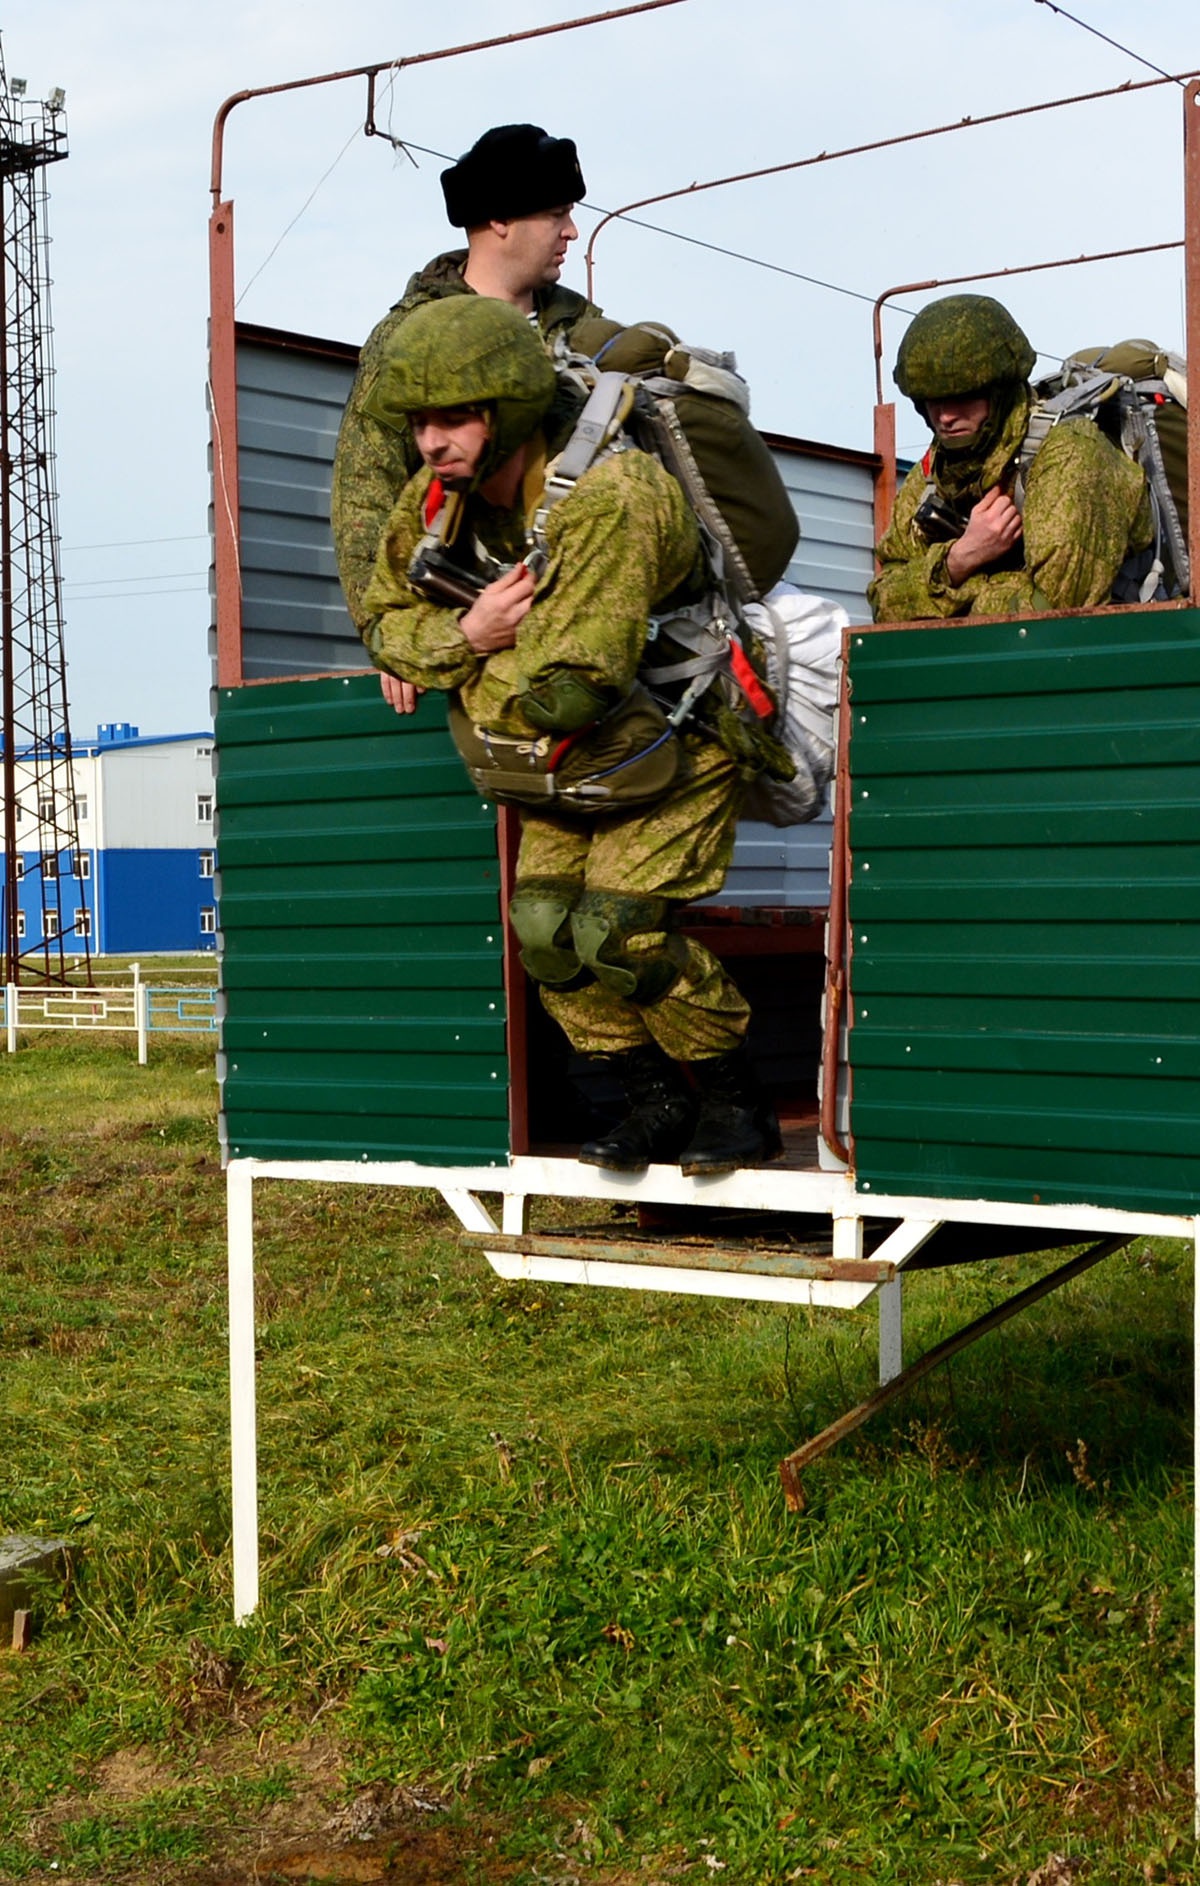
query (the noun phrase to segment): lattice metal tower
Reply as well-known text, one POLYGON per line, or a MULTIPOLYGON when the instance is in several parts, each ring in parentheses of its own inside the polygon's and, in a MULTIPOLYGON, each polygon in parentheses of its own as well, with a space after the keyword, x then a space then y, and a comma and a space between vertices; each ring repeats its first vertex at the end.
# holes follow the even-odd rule
POLYGON ((65 678, 53 424, 47 169, 67 155, 63 92, 53 90, 46 101, 26 101, 24 81, 8 79, 0 52, 0 669, 3 763, 3 946, 5 982, 16 983, 32 970, 56 983, 67 980, 67 952, 90 963, 86 920, 63 908, 61 880, 77 866, 78 832, 65 678))

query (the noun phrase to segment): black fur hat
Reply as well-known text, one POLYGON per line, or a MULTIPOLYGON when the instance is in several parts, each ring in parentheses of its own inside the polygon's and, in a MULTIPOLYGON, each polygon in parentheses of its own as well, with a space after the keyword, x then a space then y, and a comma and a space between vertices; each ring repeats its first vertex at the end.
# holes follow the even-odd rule
POLYGON ((469 229, 494 220, 509 220, 581 200, 586 189, 573 140, 552 138, 541 127, 530 124, 497 126, 485 132, 457 163, 440 174, 448 219, 453 226, 469 229))

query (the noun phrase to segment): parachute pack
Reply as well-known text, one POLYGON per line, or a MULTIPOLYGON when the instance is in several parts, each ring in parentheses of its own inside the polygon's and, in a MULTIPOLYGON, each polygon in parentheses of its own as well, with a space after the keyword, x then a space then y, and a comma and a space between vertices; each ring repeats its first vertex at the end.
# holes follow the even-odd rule
POLYGON ((1151 548, 1127 560, 1114 583, 1112 600, 1120 602, 1163 600, 1189 592, 1186 362, 1144 340, 1129 340, 1110 348, 1082 349, 1065 360, 1060 369, 1034 383, 1036 400, 1018 461, 1013 500, 1021 510, 1029 470, 1048 434, 1064 418, 1093 419, 1111 442, 1141 466, 1147 477, 1156 534, 1151 548))
MULTIPOLYGON (((813 619, 774 605, 792 586, 780 583, 800 535, 794 509, 770 450, 749 422, 749 390, 732 355, 682 345, 669 330, 648 324, 626 329, 597 317, 575 327, 571 350, 561 344, 554 364, 586 401, 566 443, 547 469, 544 492, 528 533, 525 564, 537 572, 547 557, 545 531, 550 512, 603 457, 636 447, 655 457, 678 480, 698 521, 709 583, 701 599, 652 619, 633 712, 623 705, 566 740, 502 741, 452 711, 451 733, 478 789, 490 796, 591 818, 633 809, 666 792, 677 763, 675 733, 697 713, 755 777, 753 815, 783 826, 816 816, 832 769, 832 705, 845 611, 824 603, 824 633, 815 640, 813 619), (768 692, 747 651, 757 642, 771 678, 768 692), (789 691, 793 713, 776 711, 789 691), (804 692, 815 702, 804 720, 804 692)), ((410 579, 423 593, 452 606, 469 602, 501 569, 476 545, 471 570, 448 550, 457 535, 459 499, 434 483, 425 514, 426 531, 410 566, 410 579)))
POLYGON ((684 345, 667 329, 649 324, 621 329, 598 319, 574 330, 574 346, 598 344, 594 359, 572 352, 558 364, 589 393, 569 442, 548 469, 545 494, 530 535, 540 550, 547 516, 584 473, 607 453, 636 447, 656 457, 683 487, 700 529, 711 587, 702 600, 654 619, 639 679, 663 707, 669 726, 679 727, 707 696, 704 718, 723 717, 725 742, 765 761, 752 788, 751 815, 782 825, 810 820, 819 811, 832 768, 832 708, 845 611, 814 598, 824 631, 818 635, 812 614, 793 605, 800 592, 781 581, 799 538, 798 520, 775 461, 749 419, 749 391, 732 355, 684 345), (754 641, 764 651, 767 688, 746 651, 754 641), (736 722, 748 731, 739 742, 736 722))

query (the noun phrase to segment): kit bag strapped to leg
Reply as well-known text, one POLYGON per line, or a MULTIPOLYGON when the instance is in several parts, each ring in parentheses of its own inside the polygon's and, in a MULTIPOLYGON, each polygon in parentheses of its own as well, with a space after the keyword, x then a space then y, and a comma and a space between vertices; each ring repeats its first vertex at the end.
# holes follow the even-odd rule
POLYGON ((1119 602, 1166 600, 1189 592, 1186 362, 1179 356, 1156 348, 1152 342, 1132 339, 1111 348, 1083 349, 1065 359, 1060 369, 1034 383, 1036 399, 1018 461, 1014 501, 1021 510, 1030 467, 1051 429, 1067 417, 1093 420, 1114 445, 1143 468, 1150 495, 1155 534, 1151 548, 1128 558, 1114 581, 1112 600, 1119 602))
POLYGON ((589 820, 638 810, 663 799, 676 781, 680 748, 665 714, 644 688, 637 686, 594 724, 571 735, 510 736, 493 733, 473 722, 454 692, 448 698, 448 720, 452 738, 476 790, 487 799, 589 820))

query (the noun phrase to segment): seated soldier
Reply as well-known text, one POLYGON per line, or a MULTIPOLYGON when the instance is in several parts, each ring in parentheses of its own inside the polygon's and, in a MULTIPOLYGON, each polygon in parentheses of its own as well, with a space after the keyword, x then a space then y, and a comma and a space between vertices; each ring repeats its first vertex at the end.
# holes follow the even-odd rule
POLYGON ((601 815, 551 799, 523 808, 520 852, 509 916, 543 1003, 578 1052, 607 1059, 624 1085, 631 1112, 613 1132, 583 1148, 584 1160, 623 1171, 677 1159, 688 1173, 721 1173, 780 1152, 778 1126, 754 1084, 744 1045, 749 1007, 716 958, 673 926, 682 904, 717 892, 729 866, 748 767, 701 724, 675 735, 643 692, 657 726, 637 733, 631 754, 614 753, 624 712, 638 699, 636 681, 654 606, 696 579, 701 568, 697 526, 678 483, 651 456, 631 448, 603 456, 548 513, 544 524, 545 568, 536 576, 525 563, 530 520, 544 493, 546 462, 574 428, 553 420, 557 375, 532 327, 510 306, 476 297, 456 297, 421 308, 408 319, 381 366, 370 409, 381 424, 408 424, 426 466, 406 487, 390 518, 364 600, 366 645, 397 711, 411 712, 422 688, 447 689, 457 742, 510 742, 528 769, 540 754, 596 752, 597 778, 638 780, 649 767, 651 802, 612 803, 601 815), (425 566, 431 528, 454 574, 429 575, 425 566), (444 581, 475 583, 470 602, 445 595, 444 581))
POLYGON ((578 236, 571 210, 586 190, 573 141, 553 138, 537 125, 521 124, 494 127, 440 177, 449 222, 466 231, 467 247, 441 254, 410 278, 403 297, 367 337, 341 425, 334 460, 331 512, 339 572, 351 616, 360 630, 363 624, 362 593, 369 580, 382 531, 400 492, 422 462, 406 426, 382 426, 369 412, 369 402, 382 360, 404 320, 417 308, 439 298, 476 294, 506 301, 534 320, 548 349, 599 311, 580 294, 559 285, 567 245, 578 236))
POLYGON ((910 472, 898 495, 891 525, 876 548, 880 569, 868 591, 876 621, 904 621, 975 614, 1010 615, 1053 609, 1075 609, 1107 603, 1125 559, 1152 543, 1153 523, 1144 473, 1086 418, 1065 419, 1052 429, 1029 466, 1023 505, 1017 467, 1034 398, 1028 382, 1036 351, 1006 309, 991 297, 959 294, 932 303, 916 316, 901 342, 893 378, 934 432, 932 450, 910 472))

